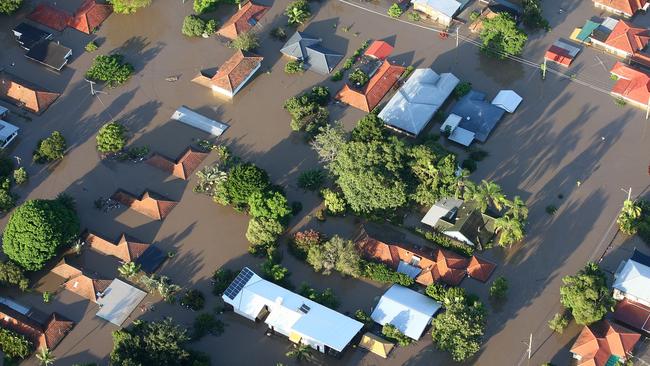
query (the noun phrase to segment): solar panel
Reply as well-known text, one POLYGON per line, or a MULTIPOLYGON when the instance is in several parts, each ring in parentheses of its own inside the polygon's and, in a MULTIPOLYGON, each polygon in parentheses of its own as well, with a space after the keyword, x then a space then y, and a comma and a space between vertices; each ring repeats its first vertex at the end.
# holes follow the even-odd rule
POLYGON ((245 266, 242 270, 224 292, 225 295, 232 300, 235 298, 254 274, 251 270, 246 267, 245 266))

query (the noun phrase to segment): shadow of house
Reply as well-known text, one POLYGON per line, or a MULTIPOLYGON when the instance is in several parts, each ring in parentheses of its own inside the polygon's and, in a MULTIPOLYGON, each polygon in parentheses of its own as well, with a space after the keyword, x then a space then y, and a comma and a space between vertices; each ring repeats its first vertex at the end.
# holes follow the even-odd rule
POLYGON ((150 191, 146 191, 139 197, 136 196, 124 190, 119 190, 110 197, 114 200, 144 215, 157 220, 163 220, 177 204, 178 202, 170 200, 150 191))
POLYGON ((207 153, 196 150, 189 146, 188 148, 180 157, 175 160, 173 160, 159 153, 154 153, 147 161, 148 164, 162 170, 167 172, 180 179, 187 180, 203 161, 207 157, 207 153))

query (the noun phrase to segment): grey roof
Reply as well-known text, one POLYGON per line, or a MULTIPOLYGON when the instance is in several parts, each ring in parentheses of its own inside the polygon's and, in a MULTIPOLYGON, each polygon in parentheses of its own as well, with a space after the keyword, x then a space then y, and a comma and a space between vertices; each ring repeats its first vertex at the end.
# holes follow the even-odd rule
POLYGON ((321 74, 329 74, 344 56, 320 46, 322 40, 297 31, 285 44, 280 51, 289 57, 301 60, 305 63, 305 68, 321 74))
POLYGON ((49 40, 46 40, 32 46, 30 50, 24 55, 30 59, 36 61, 44 65, 52 68, 56 70, 60 70, 67 64, 68 60, 72 53, 71 49, 60 44, 49 40))
POLYGON ((17 42, 24 48, 28 50, 33 46, 43 40, 51 38, 52 34, 29 24, 25 23, 21 23, 13 29, 13 32, 16 37, 17 42))
POLYGON ((106 289, 98 300, 98 303, 100 307, 96 315, 118 326, 124 322, 146 296, 145 292, 118 279, 114 279, 106 289))
POLYGON ((506 111, 490 103, 485 100, 486 94, 472 90, 455 104, 452 109, 451 113, 458 115, 462 118, 459 127, 475 133, 475 139, 485 143, 490 133, 502 117, 506 111))
POLYGON ((0 144, 8 138, 13 134, 19 131, 19 128, 9 123, 2 120, 0 120, 0 144))

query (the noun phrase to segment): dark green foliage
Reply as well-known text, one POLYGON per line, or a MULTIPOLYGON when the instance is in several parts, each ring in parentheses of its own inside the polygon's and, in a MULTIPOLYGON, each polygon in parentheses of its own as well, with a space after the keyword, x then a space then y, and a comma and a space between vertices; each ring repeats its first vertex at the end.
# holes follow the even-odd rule
POLYGON ((523 22, 525 26, 534 30, 541 29, 548 31, 551 29, 548 22, 542 15, 541 0, 523 0, 522 3, 524 11, 523 14, 523 22))
POLYGON ((123 56, 119 54, 113 54, 111 55, 100 55, 95 58, 92 65, 86 73, 86 78, 97 81, 103 81, 109 86, 117 86, 127 81, 135 70, 131 64, 123 62, 123 56))
POLYGON ((462 161, 461 168, 468 170, 470 173, 474 172, 477 168, 477 163, 475 160, 471 159, 466 159, 462 161))
POLYGON ((270 281, 281 285, 287 283, 290 273, 288 269, 284 267, 280 264, 276 263, 270 258, 261 264, 263 277, 270 281))
POLYGON ((328 87, 324 86, 316 86, 312 88, 310 95, 309 93, 310 100, 316 103, 321 106, 325 106, 330 102, 331 94, 328 87))
POLYGON ((113 5, 113 9, 115 13, 122 14, 130 14, 136 12, 140 8, 149 6, 151 4, 151 0, 110 0, 109 2, 113 5))
POLYGON ((206 25, 205 21, 199 17, 195 15, 187 15, 184 19, 182 26, 181 33, 186 36, 193 37, 200 37, 204 33, 206 25))
POLYGON ((230 169, 228 176, 223 186, 227 201, 234 206, 242 206, 247 204, 250 197, 255 193, 261 193, 266 191, 270 185, 268 176, 265 171, 250 163, 242 163, 236 165, 230 169))
POLYGON ((445 311, 434 318, 432 322, 432 328, 431 333, 434 342, 439 349, 446 351, 450 353, 454 361, 461 362, 469 358, 479 351, 485 329, 486 319, 486 311, 482 303, 467 298, 457 301, 449 301, 444 303, 445 311))
POLYGON ((366 261, 361 261, 361 276, 377 282, 386 283, 395 283, 403 286, 408 287, 414 284, 414 280, 404 273, 399 273, 382 263, 366 261))
POLYGON ((298 258, 302 260, 306 260, 309 249, 313 246, 321 245, 324 239, 322 234, 312 229, 308 230, 302 231, 295 233, 289 243, 290 252, 298 258))
POLYGON ((19 9, 23 2, 23 0, 4 0, 0 1, 0 14, 12 14, 17 10, 19 9))
POLYGON ((12 262, 0 262, 0 283, 6 286, 16 286, 24 291, 28 288, 29 284, 29 280, 24 274, 23 270, 18 266, 12 262))
POLYGON ((327 288, 321 293, 312 288, 306 283, 302 283, 297 292, 299 294, 313 301, 330 308, 335 309, 339 306, 339 302, 332 290, 333 289, 327 288))
POLYGON ((137 320, 130 327, 112 332, 114 345, 110 357, 111 365, 124 365, 189 366, 193 366, 193 358, 186 345, 190 339, 185 329, 173 323, 172 319, 168 318, 162 321, 150 322, 137 320))
POLYGON ((348 77, 351 84, 358 88, 360 88, 366 84, 369 80, 369 76, 366 73, 359 69, 355 69, 348 77))
POLYGON ((9 177, 14 169, 14 164, 13 159, 5 154, 0 154, 0 177, 9 177))
POLYGON ((243 51, 250 51, 256 49, 259 45, 259 40, 256 34, 252 31, 248 31, 243 33, 239 34, 239 36, 230 42, 230 47, 236 49, 243 51))
POLYGON ((127 141, 126 136, 126 128, 122 124, 115 122, 111 122, 101 127, 96 138, 98 151, 103 153, 116 152, 122 150, 126 144, 127 141))
POLYGON ((339 81, 343 79, 343 72, 339 69, 333 73, 331 77, 331 81, 339 81))
POLYGON ((197 340, 208 334, 216 336, 220 336, 224 331, 225 326, 223 322, 215 318, 214 314, 208 313, 202 313, 197 316, 193 322, 193 326, 192 339, 197 340))
POLYGON ((426 287, 425 293, 435 300, 443 304, 446 304, 454 302, 467 302, 468 296, 465 291, 463 287, 448 287, 439 283, 435 282, 426 287))
POLYGON ((301 173, 298 179, 298 186, 303 189, 314 191, 318 190, 323 184, 325 180, 326 176, 324 171, 320 169, 313 169, 301 173))
POLYGON ((472 84, 469 82, 461 82, 454 88, 453 92, 453 96, 457 99, 459 99, 466 95, 470 92, 472 88, 472 84))
POLYGON ((489 289, 490 298, 491 297, 498 300, 506 298, 508 287, 508 282, 504 277, 500 276, 493 281, 489 289))
POLYGON ((10 182, 8 178, 5 178, 0 189, 0 212, 7 212, 16 206, 15 205, 16 196, 9 191, 10 186, 9 182, 10 182))
POLYGON ((607 284, 605 273, 599 268, 597 264, 590 262, 574 276, 565 276, 562 280, 564 285, 560 289, 561 296, 560 300, 563 306, 570 310, 577 323, 583 325, 587 325, 602 319, 607 312, 611 310, 615 303, 607 284))
POLYGON ((194 311, 197 311, 203 309, 205 302, 205 297, 201 291, 194 289, 186 291, 183 295, 180 300, 180 305, 194 311))
POLYGON ((364 329, 368 329, 373 326, 374 321, 370 316, 370 315, 360 309, 357 309, 354 315, 354 318, 358 321, 364 324, 364 329))
POLYGON ((383 335, 390 340, 395 342, 401 346, 407 346, 411 344, 413 340, 402 333, 392 324, 386 323, 382 328, 382 335, 383 335))
POLYGON ((5 328, 0 328, 0 348, 4 354, 10 357, 15 358, 25 358, 31 353, 33 349, 33 345, 26 337, 22 335, 5 328))
POLYGON ((216 270, 213 275, 211 280, 213 285, 212 292, 215 296, 221 296, 225 290, 238 274, 229 269, 219 268, 221 269, 216 270))
POLYGON ((509 56, 517 56, 521 54, 528 37, 524 32, 517 28, 516 23, 508 13, 501 13, 493 18, 483 19, 483 28, 480 34, 480 38, 482 42, 481 50, 488 55, 494 57, 501 59, 505 59, 509 56))
POLYGON ((446 151, 437 143, 423 145, 417 145, 411 148, 408 155, 411 159, 409 163, 410 171, 414 178, 412 182, 415 186, 410 198, 418 203, 427 206, 433 205, 438 200, 442 198, 457 195, 460 181, 456 174, 456 156, 446 151))
POLYGON ((290 75, 304 72, 304 63, 301 61, 297 60, 293 60, 286 63, 284 69, 285 73, 290 75))
POLYGON ((292 97, 285 101, 284 105, 284 109, 288 111, 291 116, 291 128, 295 131, 304 131, 312 134, 317 132, 319 128, 325 126, 329 120, 329 112, 324 106, 329 100, 329 90, 325 87, 314 87, 311 92, 296 97, 292 97))
POLYGON ((351 57, 351 58, 346 59, 343 65, 343 69, 345 70, 349 70, 354 64, 355 63, 355 59, 351 57))
POLYGON ((204 33, 208 35, 211 35, 217 32, 219 24, 219 23, 217 20, 211 19, 207 21, 205 26, 204 33))
POLYGON ((273 29, 272 29, 270 33, 271 37, 272 37, 277 40, 281 41, 285 41, 287 38, 287 34, 286 30, 282 27, 277 27, 273 29))
POLYGON ((384 126, 384 121, 375 114, 370 113, 365 116, 357 122, 357 124, 351 133, 351 140, 359 142, 383 141, 389 136, 384 126))
POLYGON ((3 250, 9 258, 27 270, 32 271, 41 269, 47 261, 55 255, 58 248, 69 244, 79 235, 79 220, 75 211, 58 200, 46 200, 39 199, 27 201, 16 209, 9 219, 3 235, 3 250))
POLYGON ((38 142, 36 151, 33 152, 33 160, 38 163, 43 163, 58 160, 63 158, 67 145, 66 140, 60 132, 54 131, 50 136, 38 142))

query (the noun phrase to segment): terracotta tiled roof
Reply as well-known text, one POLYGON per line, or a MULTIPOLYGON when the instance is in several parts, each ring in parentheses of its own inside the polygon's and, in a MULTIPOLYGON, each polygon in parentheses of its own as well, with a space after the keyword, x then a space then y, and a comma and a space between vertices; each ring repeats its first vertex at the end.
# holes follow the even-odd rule
POLYGON ((630 23, 622 20, 619 20, 614 28, 607 38, 605 42, 608 46, 621 51, 633 54, 645 48, 650 38, 650 31, 645 28, 636 27, 630 23))
POLYGON ((97 293, 103 292, 111 282, 111 280, 97 278, 93 275, 86 273, 81 269, 75 267, 67 263, 64 257, 52 270, 52 272, 66 279, 64 286, 66 289, 94 302, 97 302, 97 293))
POLYGON ((264 58, 249 52, 245 52, 238 50, 235 54, 220 67, 215 75, 211 79, 211 84, 229 92, 234 93, 237 89, 259 66, 263 59, 264 58))
POLYGON ((617 10, 628 16, 632 16, 632 15, 643 8, 647 2, 646 0, 595 0, 594 2, 617 10))
POLYGON ((52 313, 46 322, 43 324, 23 314, 16 311, 4 304, 0 304, 0 327, 9 329, 26 336, 33 342, 36 348, 43 348, 54 349, 74 326, 74 322, 68 320, 57 313, 52 313))
POLYGON ((208 154, 189 147, 177 160, 173 160, 161 154, 155 153, 146 161, 151 165, 160 169, 166 171, 179 178, 184 180, 188 179, 192 172, 198 168, 202 161, 206 158, 208 154))
POLYGON ((620 62, 617 62, 610 72, 618 77, 618 79, 614 85, 612 90, 612 94, 644 104, 648 104, 650 100, 650 74, 641 71, 633 68, 620 62))
POLYGON ((231 39, 235 39, 239 35, 252 29, 270 8, 266 6, 255 4, 249 1, 249 2, 243 5, 239 11, 238 11, 219 29, 217 33, 222 36, 231 39))
POLYGON ((0 98, 22 107, 34 113, 39 114, 43 112, 58 98, 60 94, 47 91, 17 77, 5 71, 0 71, 0 98))
POLYGON ((98 27, 109 17, 112 12, 112 6, 109 4, 105 4, 99 3, 94 0, 85 0, 83 4, 79 7, 72 18, 70 19, 69 26, 85 33, 89 34, 98 27))
POLYGON ((41 2, 27 17, 28 19, 46 26, 57 31, 63 31, 72 19, 71 15, 62 10, 41 2))
POLYGON ((103 254, 116 257, 125 262, 135 261, 150 245, 150 244, 143 243, 128 237, 123 233, 117 243, 112 242, 101 237, 93 233, 87 233, 85 239, 86 243, 93 249, 103 254))
POLYGON ((470 277, 478 280, 482 282, 486 282, 489 278, 496 267, 496 264, 475 256, 472 256, 467 267, 467 272, 470 277))
POLYGON ((615 324, 613 324, 606 320, 602 320, 589 326, 585 326, 571 349, 571 353, 581 356, 581 360, 576 363, 580 366, 585 365, 605 366, 611 355, 618 356, 621 360, 625 360, 628 353, 632 351, 634 347, 642 335, 615 324))
POLYGON ((153 219, 160 220, 164 219, 172 210, 176 206, 178 202, 172 201, 150 191, 146 191, 139 197, 123 190, 119 190, 113 194, 111 198, 136 211, 153 219))
POLYGON ((381 60, 385 60, 391 54, 393 50, 393 46, 384 41, 375 40, 367 49, 364 54, 370 56, 377 58, 381 60))
POLYGON ((391 65, 388 61, 384 61, 380 67, 364 87, 363 90, 356 90, 351 88, 346 84, 341 91, 337 94, 336 98, 342 102, 364 111, 369 112, 376 107, 397 81, 406 68, 396 65, 391 65))

